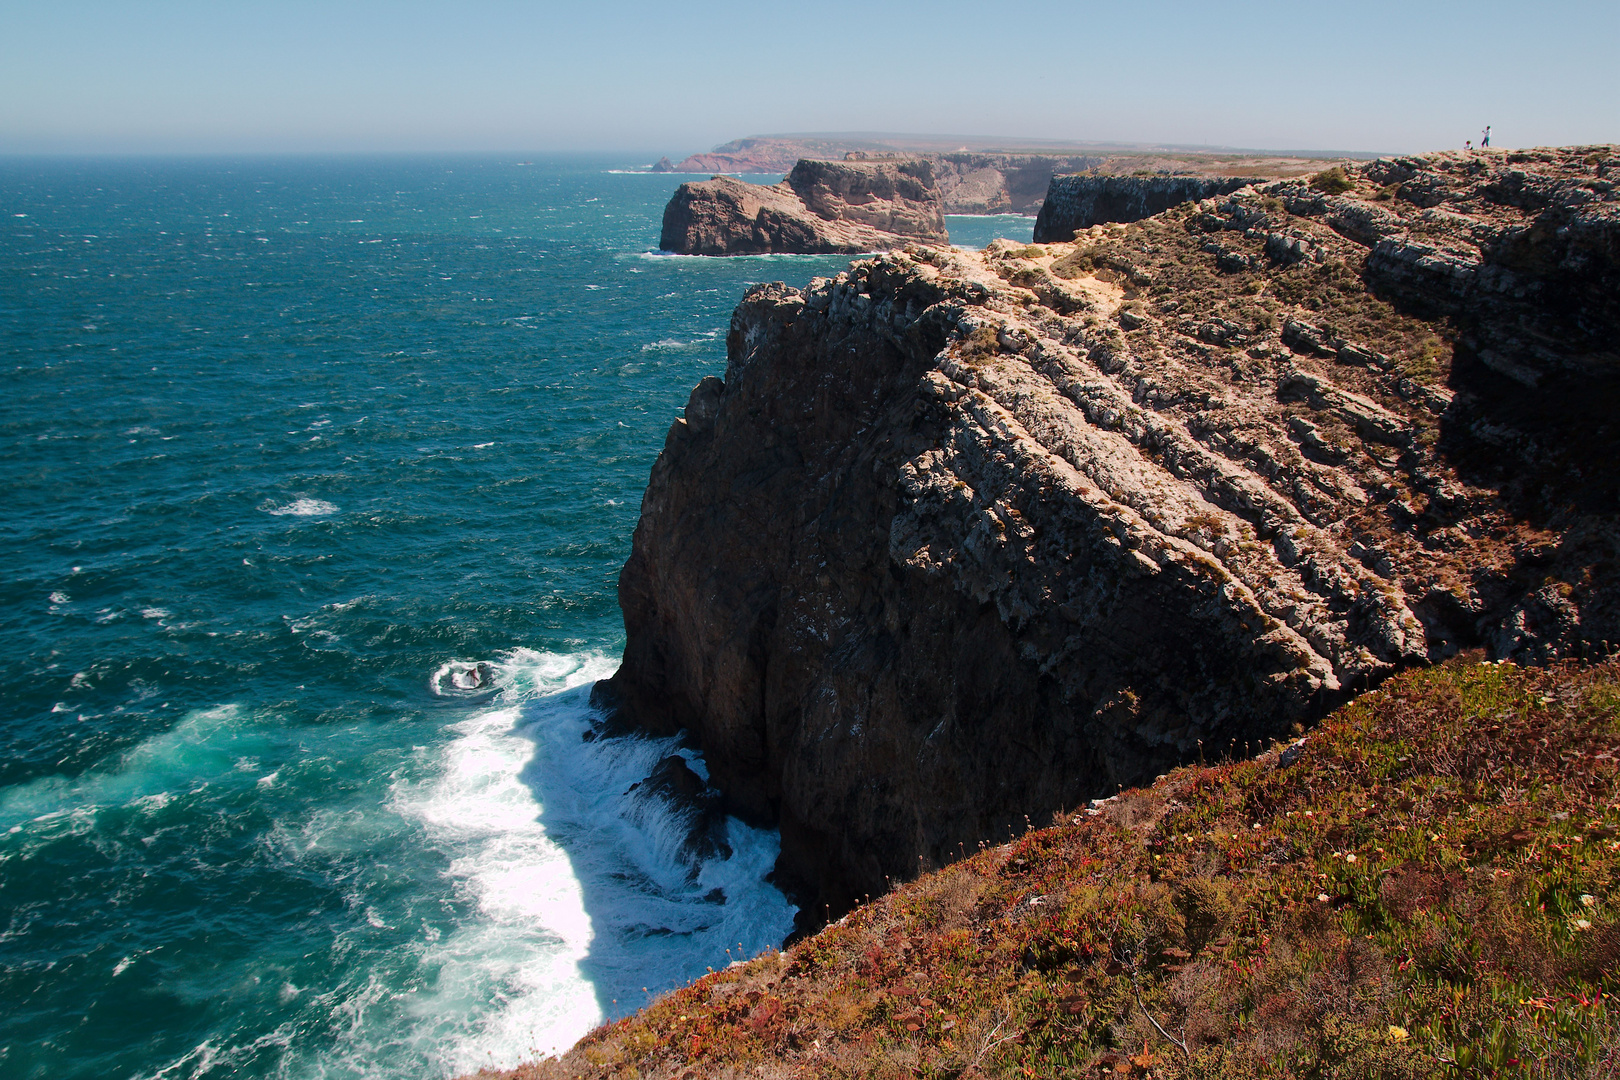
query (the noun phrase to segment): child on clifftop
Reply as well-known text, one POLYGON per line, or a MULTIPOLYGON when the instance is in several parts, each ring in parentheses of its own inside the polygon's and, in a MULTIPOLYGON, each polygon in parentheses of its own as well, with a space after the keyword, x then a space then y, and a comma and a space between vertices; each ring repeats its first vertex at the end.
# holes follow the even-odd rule
POLYGON ((1488 149, 1490 144, 1490 127, 1488 124, 1482 134, 1481 149, 1488 149))

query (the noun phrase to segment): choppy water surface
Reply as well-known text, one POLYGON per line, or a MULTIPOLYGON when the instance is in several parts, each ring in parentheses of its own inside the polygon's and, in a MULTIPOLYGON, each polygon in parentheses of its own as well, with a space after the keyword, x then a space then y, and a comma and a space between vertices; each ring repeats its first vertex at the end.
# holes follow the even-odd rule
MULTIPOLYGON (((671 741, 585 740, 588 683, 613 671, 623 642, 614 590, 651 462, 693 383, 722 369, 728 314, 748 282, 835 273, 845 259, 795 257, 701 260, 652 253, 671 178, 615 172, 625 161, 436 160, 0 162, 0 482, 0 1073, 8 1077, 443 1076, 566 1046, 598 1020, 786 934, 793 910, 766 881, 777 838, 731 823, 732 857, 693 866, 664 807, 625 793, 667 753, 692 753, 671 741)), ((970 242, 984 242, 1007 221, 952 221, 970 242)))

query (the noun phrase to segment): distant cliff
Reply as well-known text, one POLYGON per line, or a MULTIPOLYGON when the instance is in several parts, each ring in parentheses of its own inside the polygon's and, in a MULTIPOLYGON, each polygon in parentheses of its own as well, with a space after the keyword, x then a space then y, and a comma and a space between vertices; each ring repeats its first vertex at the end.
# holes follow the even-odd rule
MULTIPOLYGON (((929 155, 945 212, 952 214, 1032 214, 1039 210, 1053 175, 1101 167, 1108 161, 1107 157, 1095 155, 998 154, 955 152, 929 155)), ((853 159, 861 159, 866 155, 852 154, 853 159)))
POLYGON ((1071 241, 1076 230, 1099 224, 1137 221, 1187 202, 1206 199, 1231 192, 1255 182, 1253 177, 1066 175, 1053 178, 1041 203, 1032 238, 1038 243, 1071 241))
POLYGON ((665 209, 660 240, 662 250, 684 254, 725 255, 771 253, 857 253, 890 249, 917 240, 943 243, 948 239, 940 197, 928 161, 843 162, 801 160, 781 183, 769 186, 750 184, 726 176, 680 186, 665 209))
POLYGON ((1304 175, 1338 163, 1311 157, 1115 148, 1064 149, 1057 143, 1037 150, 994 140, 968 139, 959 147, 955 141, 921 137, 824 136, 756 136, 740 139, 669 165, 665 157, 652 171, 715 174, 788 173, 799 160, 924 160, 930 162, 946 214, 1034 214, 1042 205, 1052 176, 1084 172, 1107 177, 1154 176, 1246 176, 1262 180, 1304 175))
POLYGON ((654 466, 620 590, 628 637, 623 666, 599 697, 650 730, 690 729, 734 812, 782 826, 782 877, 835 910, 1013 825, 1160 773, 1175 763, 1281 733, 1395 671, 1472 648, 1532 662, 1620 638, 1620 202, 1612 147, 1502 154, 1441 154, 1352 165, 1340 184, 1287 180, 1240 188, 1128 224, 1088 227, 1072 242, 959 252, 919 248, 866 261, 802 291, 775 284, 752 289, 732 317, 725 378, 701 382, 654 466))

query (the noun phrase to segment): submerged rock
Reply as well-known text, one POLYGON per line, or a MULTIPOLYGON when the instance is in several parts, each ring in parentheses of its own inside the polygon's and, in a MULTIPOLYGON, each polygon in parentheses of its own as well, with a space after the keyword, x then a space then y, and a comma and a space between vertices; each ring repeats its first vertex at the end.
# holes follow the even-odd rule
POLYGON ((632 786, 630 790, 662 799, 684 826, 686 833, 682 852, 694 870, 703 861, 715 857, 728 858, 733 854, 727 836, 726 816, 721 793, 712 788, 679 755, 670 755, 661 760, 648 777, 632 786))

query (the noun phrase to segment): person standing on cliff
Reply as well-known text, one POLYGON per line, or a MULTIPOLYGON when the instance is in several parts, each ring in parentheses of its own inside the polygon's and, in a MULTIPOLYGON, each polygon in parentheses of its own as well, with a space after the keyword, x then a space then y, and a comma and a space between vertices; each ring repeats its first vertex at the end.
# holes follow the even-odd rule
POLYGON ((1488 124, 1482 134, 1481 149, 1488 149, 1490 144, 1490 127, 1488 124))

